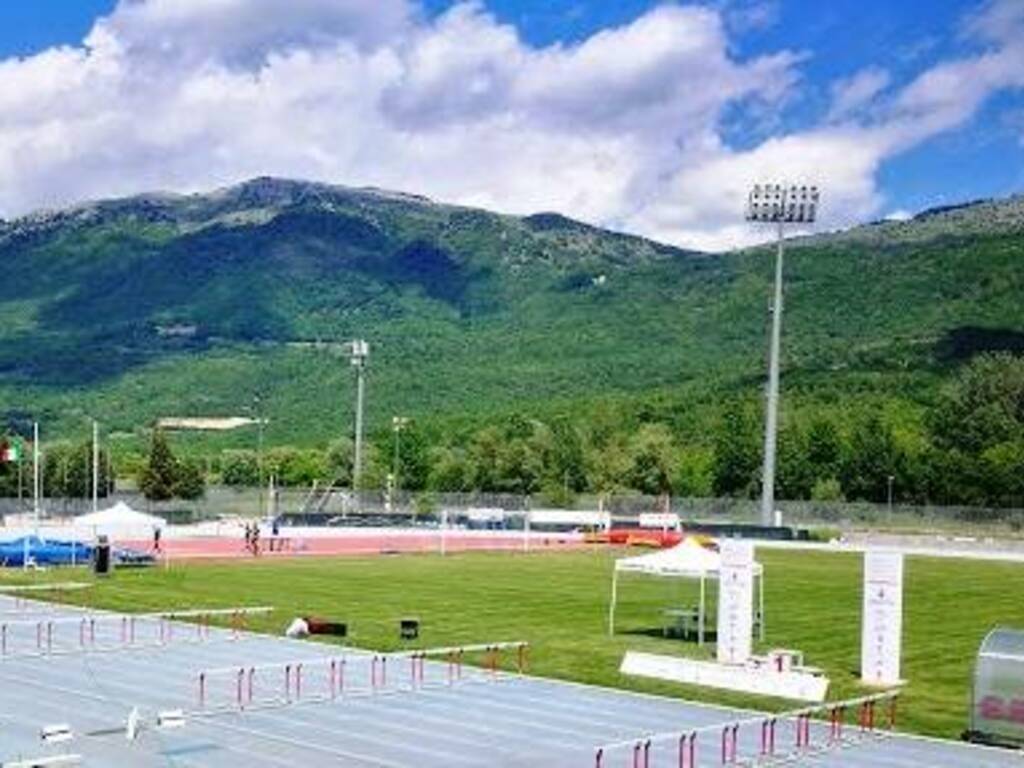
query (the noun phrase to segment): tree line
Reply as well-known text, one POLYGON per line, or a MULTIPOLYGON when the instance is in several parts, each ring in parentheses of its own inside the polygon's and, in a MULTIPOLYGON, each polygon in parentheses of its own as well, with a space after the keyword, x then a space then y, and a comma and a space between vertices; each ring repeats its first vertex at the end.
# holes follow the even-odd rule
MULTIPOLYGON (((630 420, 559 416, 541 420, 518 414, 466 431, 438 435, 411 420, 398 434, 388 429, 367 436, 362 488, 396 487, 411 492, 496 492, 542 496, 551 503, 569 502, 576 494, 631 492, 697 497, 722 496, 756 498, 760 493, 763 429, 761 403, 750 395, 727 398, 708 428, 696 433, 639 413, 630 420)), ((909 503, 1024 508, 1024 358, 999 353, 977 357, 954 376, 924 410, 924 417, 908 423, 878 408, 834 406, 809 415, 785 412, 778 442, 776 497, 789 500, 862 501, 909 503)), ((316 484, 352 485, 353 445, 346 438, 321 448, 273 447, 264 452, 244 449, 225 450, 203 462, 174 456, 164 434, 154 431, 147 456, 134 469, 140 489, 152 499, 197 497, 210 479, 234 486, 253 486, 273 480, 278 486, 307 487, 316 484)), ((51 446, 46 453, 45 486, 48 495, 87 496, 90 448, 88 444, 51 446)), ((0 465, 0 493, 12 496, 16 481, 10 465, 0 465)), ((111 489, 110 460, 101 457, 103 490, 111 489)))
MULTIPOLYGON (((668 423, 640 418, 627 428, 605 421, 560 416, 541 421, 517 413, 468 433, 438 439, 411 423, 397 436, 389 430, 371 436, 365 449, 363 487, 384 489, 390 480, 406 491, 495 492, 541 495, 555 503, 581 493, 637 492, 695 497, 726 496, 756 499, 760 494, 763 430, 761 403, 750 396, 729 398, 706 434, 681 434, 668 423)), ((801 418, 784 418, 778 439, 777 498, 795 500, 888 502, 954 505, 1024 508, 1024 358, 999 353, 977 357, 944 386, 918 422, 910 424, 881 409, 836 407, 801 418)), ((347 485, 351 482, 352 443, 342 439, 323 449, 274 448, 261 458, 250 450, 225 451, 217 461, 223 483, 251 486, 272 475, 281 486, 307 486, 315 482, 347 485)))

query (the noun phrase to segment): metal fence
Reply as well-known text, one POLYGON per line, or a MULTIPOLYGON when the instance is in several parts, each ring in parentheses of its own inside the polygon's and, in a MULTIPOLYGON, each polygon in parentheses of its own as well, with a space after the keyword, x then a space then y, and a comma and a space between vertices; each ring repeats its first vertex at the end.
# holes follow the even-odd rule
MULTIPOLYGON (((321 522, 353 516, 395 517, 395 521, 438 518, 441 512, 504 511, 512 521, 524 510, 559 509, 608 512, 613 522, 621 525, 638 524, 640 514, 665 513, 677 514, 682 522, 755 524, 761 522, 757 500, 725 498, 674 498, 631 494, 579 495, 569 504, 553 504, 538 496, 486 493, 388 493, 381 491, 354 492, 348 489, 305 488, 269 489, 211 486, 200 500, 151 502, 135 491, 120 491, 100 501, 101 509, 121 500, 136 509, 165 517, 172 522, 191 522, 228 517, 303 516, 321 522)), ((1024 509, 895 505, 854 502, 779 501, 783 524, 795 527, 913 531, 936 531, 950 533, 1016 535, 1024 533, 1024 509)), ((42 499, 41 518, 58 520, 92 511, 91 499, 42 499)), ((33 513, 32 499, 0 498, 0 516, 33 513)))

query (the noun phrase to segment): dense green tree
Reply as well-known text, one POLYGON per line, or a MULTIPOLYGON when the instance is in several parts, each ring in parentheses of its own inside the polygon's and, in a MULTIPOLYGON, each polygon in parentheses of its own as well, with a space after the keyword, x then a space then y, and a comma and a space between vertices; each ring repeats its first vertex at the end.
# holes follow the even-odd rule
POLYGON ((835 478, 838 473, 842 456, 843 446, 839 431, 832 419, 817 417, 811 421, 806 438, 806 447, 807 461, 811 464, 814 480, 835 478))
POLYGON ((987 448, 979 457, 979 479, 985 490, 985 502, 991 506, 1024 508, 1024 442, 1005 442, 987 448))
POLYGON ((712 496, 714 487, 714 469, 715 465, 714 452, 711 448, 699 447, 687 447, 678 453, 677 461, 672 485, 674 493, 683 497, 698 498, 704 498, 712 496))
POLYGON ((264 481, 269 483, 269 478, 273 477, 276 484, 283 487, 310 487, 315 483, 322 483, 329 476, 325 453, 316 449, 300 449, 289 447, 279 447, 270 450, 266 457, 264 471, 264 481))
POLYGON ((631 464, 631 459, 625 436, 621 434, 608 437, 601 445, 592 445, 586 452, 587 471, 590 489, 602 494, 613 493, 626 487, 627 477, 631 464))
POLYGON ((430 450, 429 458, 430 468, 428 479, 428 487, 432 490, 442 492, 465 492, 473 489, 474 470, 463 449, 446 446, 437 446, 430 450))
POLYGON ((472 467, 472 477, 471 486, 476 490, 494 491, 498 490, 501 484, 501 464, 504 441, 501 433, 498 428, 491 426, 483 429, 475 433, 469 448, 469 461, 472 467))
POLYGON ((163 431, 156 427, 152 432, 148 458, 139 478, 139 487, 147 499, 159 501, 175 498, 193 499, 202 496, 204 489, 204 477, 200 465, 194 460, 179 461, 173 453, 163 431))
POLYGON ((149 451, 148 459, 139 479, 139 487, 147 499, 158 501, 173 499, 175 483, 177 479, 177 461, 173 454, 163 431, 156 427, 152 432, 149 451))
POLYGON ((176 462, 175 471, 175 476, 171 491, 173 498, 192 500, 200 498, 205 494, 205 481, 203 469, 199 462, 193 459, 186 458, 176 462))
POLYGON ((810 498, 815 501, 827 502, 834 501, 843 501, 844 499, 840 482, 834 477, 820 478, 816 480, 811 490, 810 498))
POLYGON ((391 455, 392 473, 397 469, 397 484, 404 491, 420 491, 427 487, 430 469, 429 446, 427 438, 414 422, 405 424, 397 440, 393 431, 391 435, 392 444, 398 446, 398 460, 396 465, 393 449, 391 455))
POLYGON ((787 425, 779 432, 777 449, 776 494, 780 499, 800 500, 809 498, 815 483, 819 476, 815 465, 810 459, 808 437, 796 426, 787 425))
POLYGON ((676 465, 675 452, 671 432, 663 424, 644 424, 629 443, 629 466, 626 483, 632 488, 642 493, 656 495, 667 493, 671 490, 673 474, 676 465))
POLYGON ((746 407, 738 401, 731 401, 725 408, 714 434, 715 463, 714 468, 714 491, 720 495, 749 497, 753 495, 759 486, 757 474, 761 459, 756 422, 746 407))
POLYGON ((872 414, 857 423, 853 429, 841 469, 841 481, 844 494, 848 499, 881 502, 887 501, 890 475, 893 478, 894 489, 905 487, 905 457, 898 447, 891 427, 876 414, 872 414))
POLYGON ((565 415, 555 417, 550 426, 551 446, 550 453, 546 461, 546 473, 549 484, 576 493, 586 490, 588 482, 584 444, 581 432, 565 415))
POLYGON ((988 448, 1000 444, 1024 440, 1024 358, 1007 354, 980 355, 958 373, 954 381, 944 389, 931 413, 931 430, 937 446, 976 455, 988 448))
POLYGON ((223 453, 221 459, 221 469, 222 481, 229 486, 250 487, 259 485, 259 467, 256 453, 251 450, 230 450, 223 453))
POLYGON ((354 445, 352 440, 348 438, 341 438, 329 444, 326 454, 326 471, 329 480, 338 486, 347 486, 351 484, 354 457, 354 445))

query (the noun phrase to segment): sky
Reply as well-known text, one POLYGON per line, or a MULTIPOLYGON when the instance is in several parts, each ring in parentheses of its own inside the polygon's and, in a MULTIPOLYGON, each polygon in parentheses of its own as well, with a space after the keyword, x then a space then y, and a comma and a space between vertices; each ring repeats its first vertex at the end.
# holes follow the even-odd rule
POLYGON ((746 192, 754 182, 818 183, 823 193, 820 228, 830 229, 882 218, 902 218, 928 207, 1024 192, 1024 0, 707 0, 703 2, 618 0, 22 0, 0 3, 0 219, 93 199, 153 191, 201 192, 264 174, 426 194, 436 200, 519 214, 549 211, 686 247, 719 251, 763 240, 770 234, 742 221, 746 192))

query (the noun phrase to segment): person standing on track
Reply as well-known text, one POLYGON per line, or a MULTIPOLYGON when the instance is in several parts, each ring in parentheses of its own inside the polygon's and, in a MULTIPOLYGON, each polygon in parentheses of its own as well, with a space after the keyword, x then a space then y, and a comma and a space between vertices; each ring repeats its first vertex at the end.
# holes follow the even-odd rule
POLYGON ((160 526, 154 526, 153 533, 153 551, 157 554, 161 553, 161 538, 162 532, 160 526))

